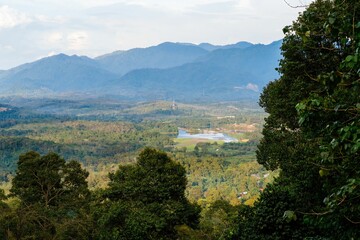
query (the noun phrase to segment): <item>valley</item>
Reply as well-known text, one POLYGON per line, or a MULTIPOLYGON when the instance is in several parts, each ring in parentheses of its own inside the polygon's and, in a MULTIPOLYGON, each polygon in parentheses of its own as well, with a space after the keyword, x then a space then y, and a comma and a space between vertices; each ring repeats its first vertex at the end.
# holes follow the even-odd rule
POLYGON ((360 239, 360 97, 360 1, 326 0, 302 1, 207 1, 70 1, 5 1, 0 6, 0 145, 0 239, 13 240, 27 239, 162 240, 266 240, 271 239, 316 240, 360 239), (253 42, 234 42, 245 38, 253 42))
MULTIPOLYGON (((81 179, 83 195, 76 195, 73 199, 92 196, 83 203, 91 208, 90 213, 86 211, 78 224, 86 224, 86 215, 95 222, 75 230, 84 229, 90 231, 91 225, 110 227, 115 218, 108 223, 102 222, 107 215, 96 211, 109 211, 110 216, 118 211, 105 207, 109 198, 106 192, 112 191, 114 182, 131 184, 123 189, 134 196, 119 205, 121 209, 129 204, 136 218, 138 205, 146 208, 161 204, 160 208, 172 206, 165 224, 176 223, 180 226, 164 227, 173 234, 185 237, 189 234, 196 239, 208 239, 207 234, 211 234, 211 239, 217 239, 222 233, 217 231, 219 220, 227 234, 236 229, 237 217, 240 209, 252 207, 266 187, 280 173, 268 170, 257 162, 256 153, 266 115, 257 103, 262 87, 279 76, 275 69, 280 58, 280 40, 266 45, 243 42, 221 46, 207 43, 198 44, 165 42, 155 46, 119 51, 92 58, 85 56, 59 54, 50 56, 1 72, 0 79, 0 204, 2 193, 7 199, 5 205, 12 206, 17 200, 10 193, 16 188, 21 171, 32 175, 25 183, 39 177, 29 166, 25 168, 20 166, 34 163, 50 168, 42 173, 44 182, 51 181, 50 171, 55 168, 54 176, 68 174, 59 180, 65 193, 70 188, 80 190, 77 183, 69 183, 81 179), (182 218, 188 216, 188 220, 170 220, 178 215, 173 209, 178 209, 182 218), (158 198, 149 203, 147 199, 152 198, 154 192, 158 192, 158 198), (130 174, 127 181, 123 181, 123 173, 130 174), (132 169, 137 169, 139 174, 132 175, 132 169), (172 201, 173 196, 177 196, 177 202, 172 201), (155 154, 155 159, 146 154, 155 154), (201 226, 196 231, 192 226, 201 226), (33 159, 24 162, 24 158, 33 159), (190 225, 179 225, 184 222, 190 225)), ((136 235, 143 230, 125 230, 124 234, 136 235)), ((72 221, 72 213, 67 212, 64 219, 66 224, 72 221)), ((156 224, 167 210, 157 213, 156 224)), ((141 223, 153 220, 153 209, 149 219, 137 221, 141 223)), ((59 197, 60 205, 65 206, 69 202, 59 197)), ((54 211, 60 213, 62 206, 54 211)), ((19 194, 28 190, 26 186, 19 194)), ((162 239, 163 235, 159 235, 156 239, 162 239)))
POLYGON ((148 102, 126 102, 110 99, 27 99, 3 98, 1 109, 9 109, 0 113, 0 120, 2 127, 0 131, 0 151, 1 165, 0 178, 6 189, 16 170, 16 163, 19 155, 31 150, 44 154, 52 151, 58 153, 66 159, 79 161, 90 173, 88 180, 91 189, 104 188, 108 182, 108 173, 116 170, 118 165, 125 165, 134 163, 139 152, 145 147, 152 147, 165 151, 186 168, 188 181, 187 190, 188 198, 203 205, 223 198, 233 204, 245 203, 252 204, 266 184, 270 182, 275 173, 268 172, 256 162, 255 155, 256 146, 261 136, 261 128, 265 114, 256 104, 250 101, 207 104, 189 103, 178 103, 162 101, 148 102), (184 134, 181 129, 187 129, 188 135, 203 132, 207 135, 179 138, 179 132, 184 134), (233 141, 214 137, 220 135, 225 136, 233 141))

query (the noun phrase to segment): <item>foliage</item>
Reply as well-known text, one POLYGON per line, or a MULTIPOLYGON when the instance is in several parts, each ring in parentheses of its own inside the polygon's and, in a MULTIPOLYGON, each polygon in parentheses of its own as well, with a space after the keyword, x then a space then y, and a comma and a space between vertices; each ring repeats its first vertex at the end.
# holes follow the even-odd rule
POLYGON ((80 164, 74 161, 66 162, 56 154, 52 153, 42 156, 36 152, 31 151, 19 157, 18 168, 12 183, 11 196, 16 197, 20 200, 20 205, 14 209, 8 216, 7 229, 16 239, 22 238, 33 239, 67 239, 72 238, 81 239, 85 239, 89 236, 90 224, 86 211, 88 211, 90 193, 88 189, 86 180, 88 173, 82 169, 80 164))
POLYGON ((359 166, 360 120, 359 101, 360 83, 359 78, 360 60, 359 56, 360 40, 360 1, 318 0, 311 4, 292 25, 284 28, 285 36, 282 47, 283 59, 280 63, 281 78, 271 83, 265 88, 260 100, 260 105, 270 114, 266 121, 263 132, 264 138, 261 140, 257 154, 258 162, 270 169, 281 168, 279 178, 266 189, 254 207, 252 216, 248 216, 250 220, 239 228, 243 229, 243 239, 357 239, 360 235, 358 226, 360 213, 358 201, 360 195, 359 188, 360 170, 359 166))
POLYGON ((238 217, 238 208, 240 207, 233 206, 228 202, 224 200, 218 200, 211 204, 209 208, 204 210, 204 214, 201 221, 201 226, 200 224, 201 229, 204 233, 208 234, 210 239, 231 239, 232 235, 235 235, 237 230, 236 226, 238 217))
POLYGON ((1 166, 0 176, 5 182, 11 173, 15 171, 16 167, 15 161, 17 156, 27 151, 32 150, 45 154, 49 151, 57 152, 67 159, 74 159, 88 166, 98 165, 100 163, 112 163, 128 160, 123 156, 129 153, 133 155, 140 149, 146 146, 152 146, 161 149, 171 148, 174 145, 168 128, 160 127, 155 123, 134 124, 122 122, 71 121, 60 121, 62 122, 20 124, 3 131, 4 137, 0 136, 0 168, 1 166))
POLYGON ((244 202, 250 198, 260 194, 261 189, 265 187, 267 183, 271 182, 275 173, 270 174, 262 167, 254 161, 254 156, 240 156, 228 157, 203 155, 199 158, 192 152, 183 153, 179 152, 174 154, 174 159, 175 159, 184 166, 187 172, 188 184, 187 190, 189 200, 198 202, 200 205, 205 206, 218 200, 222 199, 228 201, 233 205, 237 205, 244 202))
POLYGON ((99 197, 98 202, 94 208, 94 215, 100 230, 97 234, 99 239, 174 239, 176 236, 175 226, 185 224, 191 227, 196 227, 198 224, 199 207, 189 203, 185 196, 186 181, 185 170, 180 164, 174 162, 163 152, 153 149, 147 148, 140 153, 135 165, 120 166, 118 171, 114 174, 110 174, 110 181, 109 186, 99 197))
POLYGON ((7 235, 6 227, 6 223, 9 211, 10 211, 10 207, 3 201, 7 198, 3 189, 0 189, 0 238, 5 239, 6 239, 7 235))
MULTIPOLYGON (((205 205, 221 198, 235 204, 246 201, 250 198, 258 196, 261 189, 272 180, 272 173, 269 178, 267 171, 256 162, 255 155, 256 146, 260 137, 260 130, 263 120, 264 113, 251 102, 240 102, 205 104, 190 104, 176 103, 183 113, 179 114, 165 115, 157 113, 170 109, 171 103, 162 101, 138 103, 105 102, 98 100, 63 100, 49 99, 41 101, 34 99, 27 99, 22 103, 39 112, 48 111, 59 114, 71 114, 67 117, 61 116, 33 120, 24 123, 22 119, 10 114, 8 120, 15 121, 14 125, 0 129, 0 179, 8 185, 15 172, 17 157, 21 154, 30 150, 45 154, 50 151, 58 153, 66 159, 73 159, 82 163, 89 173, 88 181, 90 189, 106 187, 108 180, 108 173, 116 170, 119 163, 124 165, 133 163, 140 150, 146 146, 154 147, 168 152, 174 159, 185 167, 188 180, 186 194, 190 201, 195 201, 205 205), (187 127, 191 132, 200 129, 220 131, 244 141, 239 143, 201 142, 184 141, 180 144, 175 143, 180 139, 175 139, 179 127, 187 127), (79 117, 91 120, 68 120, 79 117), (198 146, 198 153, 193 152, 194 145, 198 146), (116 119, 126 119, 131 122, 120 121, 116 119), (249 194, 243 195, 243 191, 249 194)), ((1 112, 0 117, 8 112, 1 112)), ((13 107, 3 105, 7 108, 13 107)))
MULTIPOLYGON (((118 164, 125 168, 130 167, 134 162, 139 150, 145 146, 152 146, 167 151, 170 156, 184 167, 187 180, 185 195, 191 202, 196 202, 204 208, 198 229, 194 229, 185 224, 175 225, 175 232, 180 239, 217 239, 222 229, 212 223, 224 221, 225 227, 222 237, 227 237, 228 233, 235 231, 233 220, 235 208, 224 202, 228 201, 232 206, 242 203, 250 203, 256 198, 267 183, 272 181, 273 173, 269 175, 267 171, 256 162, 254 152, 260 136, 260 129, 264 114, 250 103, 186 104, 177 103, 179 110, 168 113, 170 103, 164 102, 132 104, 128 103, 107 105, 103 102, 46 100, 39 102, 35 99, 29 99, 24 103, 40 112, 47 111, 71 114, 71 117, 56 117, 25 120, 9 113, 4 128, 0 129, 0 153, 1 175, 6 183, 3 187, 9 188, 16 166, 16 158, 22 153, 31 149, 42 154, 52 151, 61 154, 65 160, 74 159, 81 162, 89 173, 87 180, 91 189, 106 188, 109 181, 108 173, 114 173, 118 168, 118 164), (212 128, 246 141, 237 143, 205 142, 196 144, 199 150, 196 154, 191 147, 184 149, 172 142, 177 134, 178 127, 186 127, 194 131, 212 128), (221 199, 230 212, 219 208, 208 214, 206 213, 216 201, 221 199), (131 122, 120 121, 117 119, 124 119, 131 122)), ((29 209, 22 208, 18 199, 9 199, 18 204, 10 205, 10 211, 2 216, 8 220, 5 228, 21 233, 38 233, 42 232, 51 234, 41 238, 65 236, 78 233, 85 238, 91 235, 99 237, 102 229, 115 227, 111 224, 118 222, 122 215, 128 216, 127 228, 120 226, 122 235, 134 236, 133 231, 139 232, 138 237, 144 236, 151 230, 151 226, 163 226, 168 221, 175 221, 159 212, 155 217, 153 213, 156 209, 162 209, 158 203, 145 204, 137 200, 120 200, 116 202, 104 201, 104 194, 101 189, 93 192, 94 199, 84 204, 85 208, 91 203, 95 221, 87 214, 85 209, 80 212, 79 218, 68 218, 74 214, 66 211, 66 204, 74 202, 70 194, 60 200, 62 204, 50 206, 50 210, 44 210, 44 205, 33 205, 29 209), (49 222, 43 222, 46 231, 40 228, 36 221, 49 218, 49 222)), ((177 209, 182 209, 173 202, 168 202, 166 206, 177 209)), ((143 196, 142 192, 133 192, 134 199, 137 194, 143 196)), ((121 235, 114 230, 114 238, 121 235)), ((110 236, 105 234, 104 238, 110 236)))

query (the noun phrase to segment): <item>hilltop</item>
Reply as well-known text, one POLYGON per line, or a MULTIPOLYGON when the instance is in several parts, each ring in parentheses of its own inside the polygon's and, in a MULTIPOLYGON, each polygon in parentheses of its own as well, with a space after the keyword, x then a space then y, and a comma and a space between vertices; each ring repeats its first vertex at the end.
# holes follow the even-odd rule
POLYGON ((215 101, 249 99, 257 99, 261 90, 268 82, 277 78, 278 74, 275 70, 281 57, 280 50, 281 41, 277 41, 267 45, 244 42, 222 46, 213 45, 208 43, 192 44, 166 42, 153 47, 132 49, 125 51, 117 51, 94 58, 83 56, 60 54, 48 57, 7 70, 0 72, 1 96, 24 96, 49 97, 53 96, 62 97, 72 95, 81 95, 94 97, 105 96, 131 100, 160 100, 199 101, 215 101))

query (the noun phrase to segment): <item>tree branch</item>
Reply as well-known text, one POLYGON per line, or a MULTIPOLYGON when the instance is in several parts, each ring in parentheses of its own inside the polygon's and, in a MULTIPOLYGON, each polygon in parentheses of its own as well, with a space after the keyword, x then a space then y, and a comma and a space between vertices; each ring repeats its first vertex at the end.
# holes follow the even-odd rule
POLYGON ((304 215, 308 215, 321 216, 331 213, 331 210, 329 210, 325 212, 320 212, 320 213, 313 211, 311 213, 299 211, 295 211, 297 212, 304 215))
POLYGON ((353 221, 347 217, 345 216, 344 215, 345 219, 346 219, 350 222, 354 224, 360 224, 360 222, 357 222, 353 221))
POLYGON ((301 2, 300 0, 301 5, 295 5, 297 6, 291 5, 291 4, 286 1, 288 0, 284 0, 284 1, 289 7, 294 8, 306 8, 308 5, 303 4, 302 0, 301 2))

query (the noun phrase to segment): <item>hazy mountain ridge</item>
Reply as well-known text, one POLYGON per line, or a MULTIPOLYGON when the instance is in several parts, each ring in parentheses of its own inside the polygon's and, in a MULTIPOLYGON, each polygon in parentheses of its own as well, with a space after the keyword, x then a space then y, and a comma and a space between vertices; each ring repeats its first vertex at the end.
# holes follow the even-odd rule
POLYGON ((163 69, 182 65, 196 60, 198 57, 206 55, 209 52, 197 46, 195 46, 166 42, 159 45, 147 48, 137 48, 126 51, 117 51, 111 54, 100 56, 95 59, 100 63, 103 68, 115 73, 119 75, 123 75, 132 70, 146 68, 158 68, 163 69))
POLYGON ((240 42, 234 44, 222 45, 215 45, 208 43, 202 43, 195 45, 197 44, 187 43, 180 43, 178 44, 186 45, 197 46, 206 50, 210 52, 218 49, 222 49, 237 48, 246 48, 251 46, 255 44, 253 44, 249 42, 244 41, 240 41, 240 42))
POLYGON ((80 94, 109 95, 137 100, 174 99, 189 101, 196 100, 236 100, 240 98, 257 98, 262 87, 278 76, 276 69, 280 56, 280 50, 281 40, 268 45, 254 44, 244 42, 223 46, 219 46, 203 43, 198 45, 166 42, 149 48, 138 48, 125 51, 118 51, 92 59, 85 56, 70 56, 63 54, 47 57, 31 63, 24 64, 9 70, 0 72, 0 94, 4 95, 21 94, 31 92, 39 96, 46 94, 80 94))
POLYGON ((9 91, 24 90, 44 90, 56 92, 71 91, 78 92, 82 92, 91 90, 95 90, 110 81, 118 77, 114 74, 107 71, 100 66, 99 63, 94 60, 84 56, 79 57, 75 55, 71 56, 63 54, 53 56, 44 58, 34 62, 21 65, 15 68, 8 70, 0 81, 4 91, 4 89, 9 91))
MULTIPOLYGON (((216 48, 212 50, 222 49, 226 49, 235 48, 245 49, 245 48, 253 46, 255 44, 253 44, 249 42, 243 41, 233 44, 223 45, 211 45, 216 48)), ((204 47, 204 43, 203 43, 198 46, 200 46, 204 47)))
POLYGON ((199 58, 196 62, 185 64, 181 66, 167 69, 142 69, 131 71, 121 78, 121 82, 126 89, 131 89, 133 93, 141 92, 141 96, 145 96, 146 92, 158 91, 160 95, 166 98, 172 97, 185 100, 189 98, 223 100, 237 99, 245 97, 257 97, 259 91, 270 81, 278 77, 278 73, 275 71, 280 57, 280 50, 281 40, 268 45, 253 45, 247 48, 219 49, 215 50, 203 57, 199 58))

